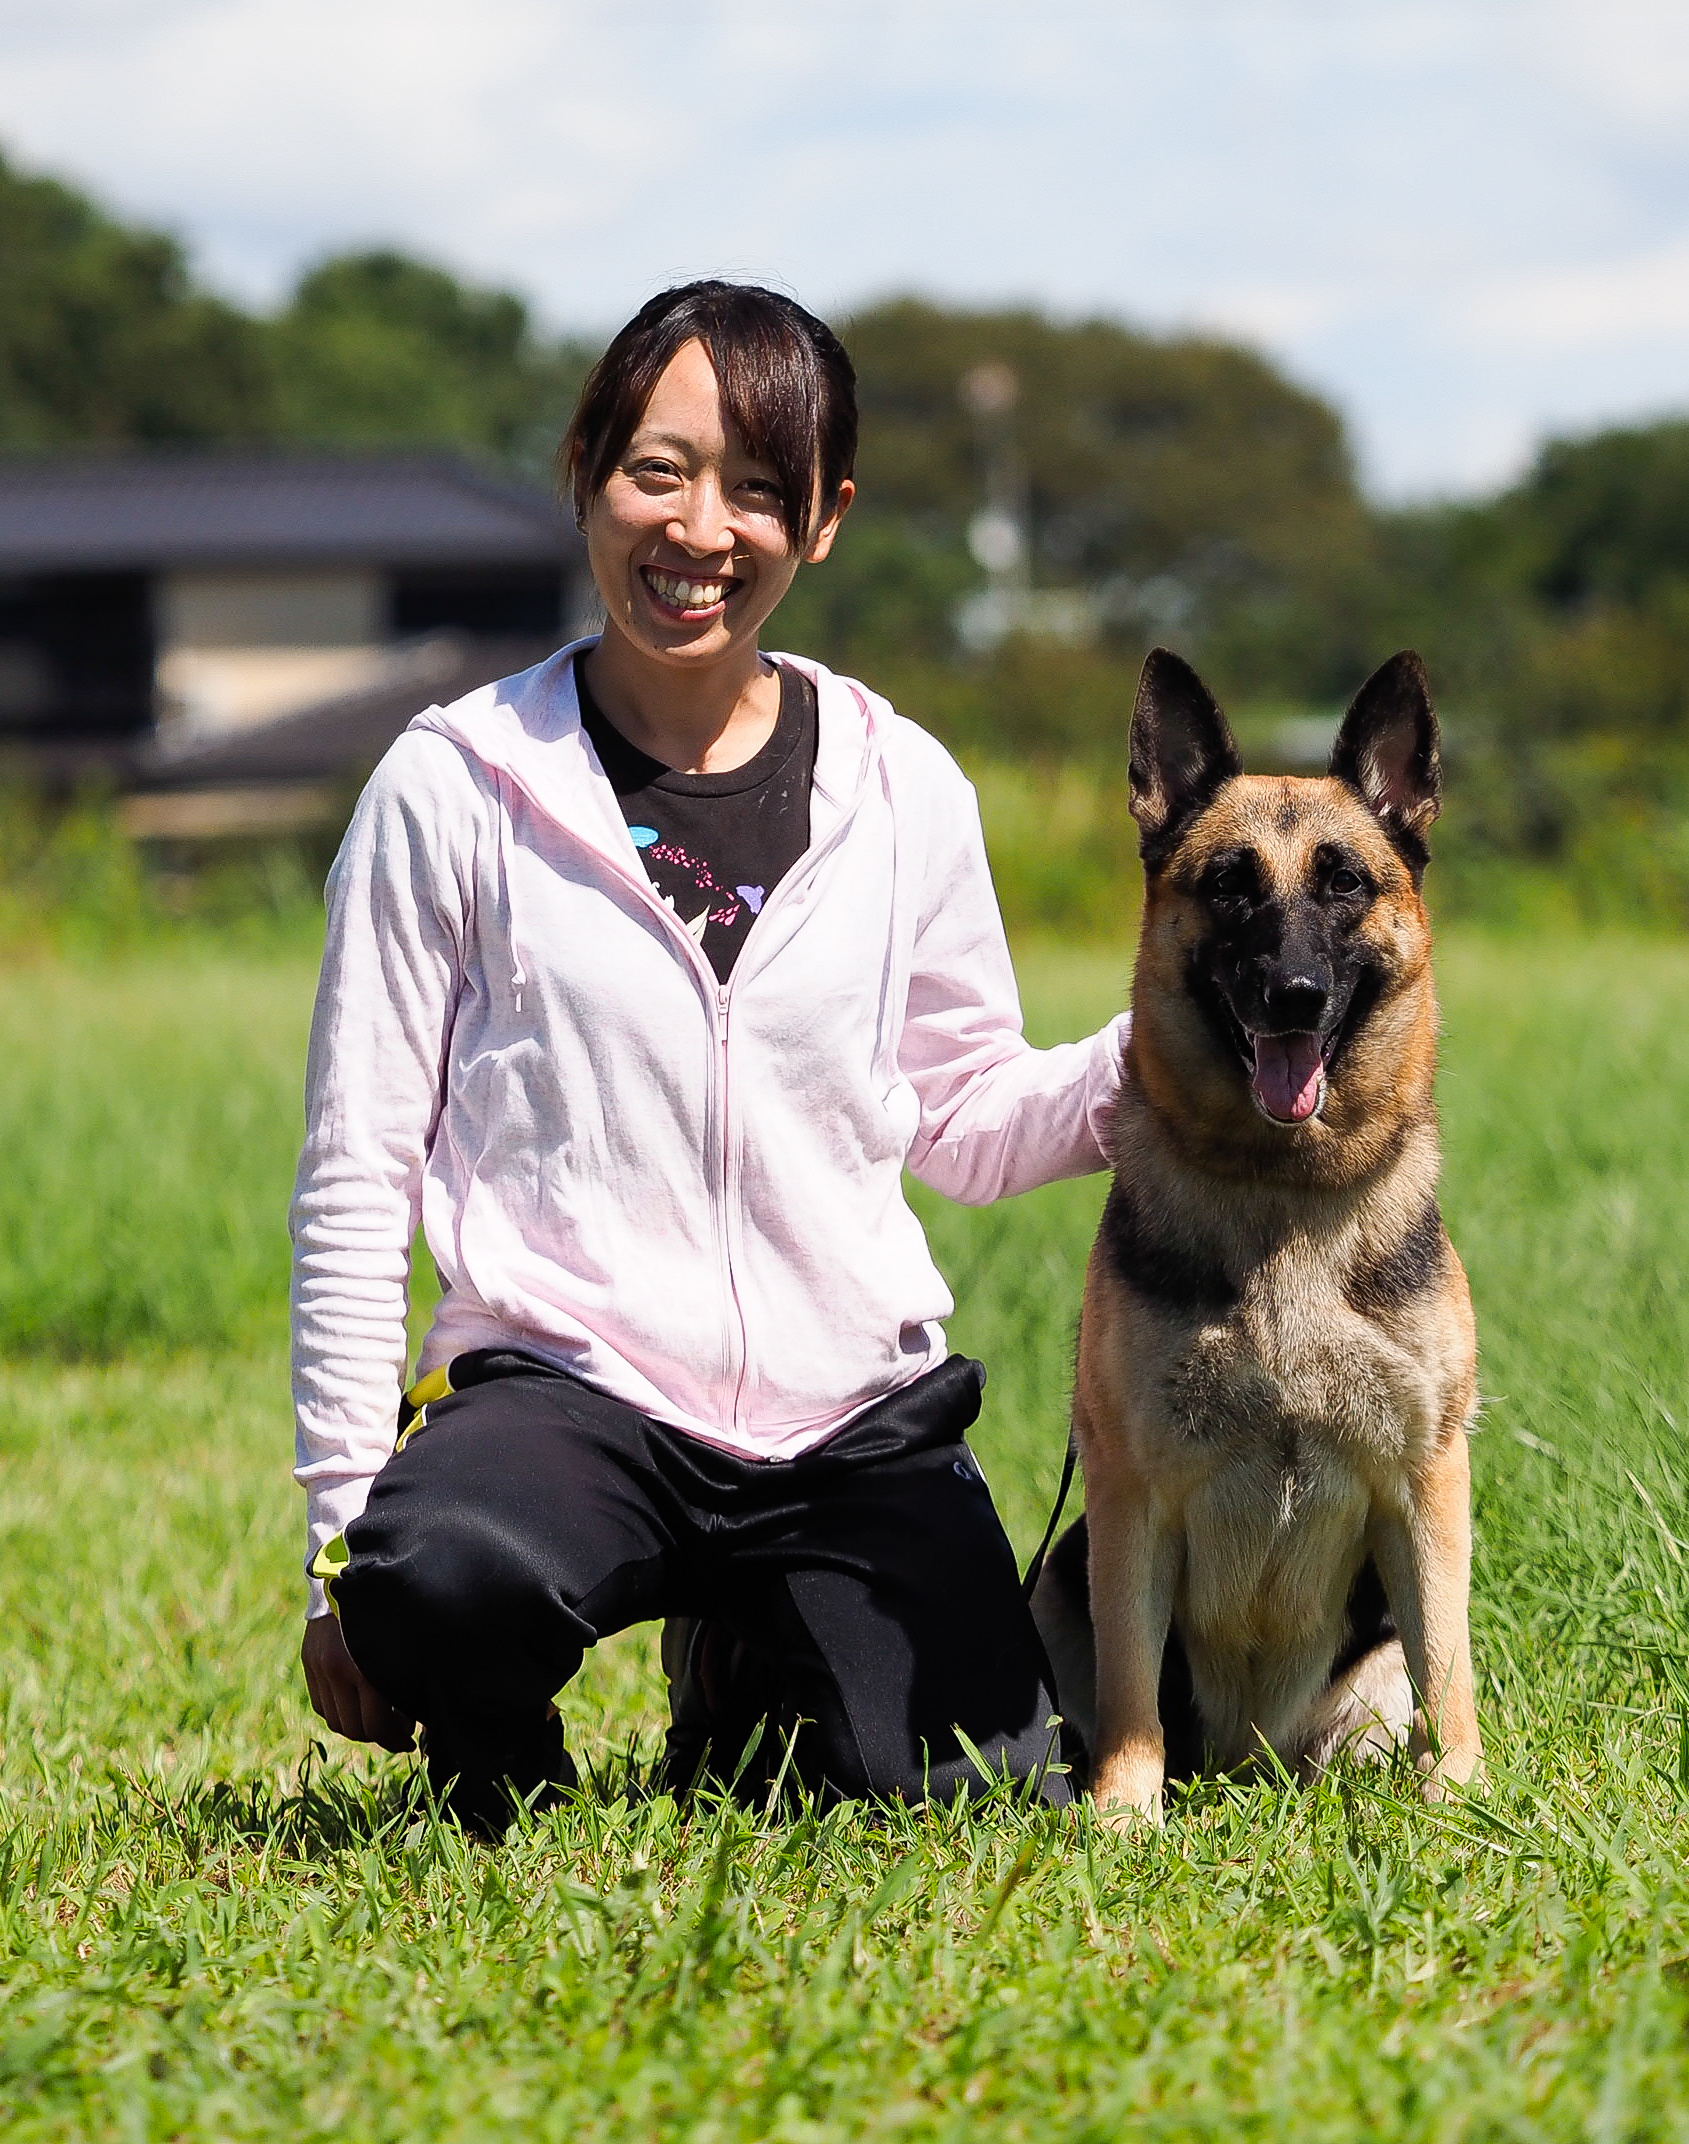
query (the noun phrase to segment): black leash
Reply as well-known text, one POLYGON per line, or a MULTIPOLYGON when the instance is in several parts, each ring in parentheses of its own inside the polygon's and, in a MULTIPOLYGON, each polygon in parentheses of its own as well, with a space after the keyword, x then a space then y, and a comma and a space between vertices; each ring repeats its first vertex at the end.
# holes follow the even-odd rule
POLYGON ((1079 1455, 1076 1438, 1070 1430, 1058 1491, 1044 1535, 1028 1567, 1022 1583, 1023 1599, 1030 1601, 1039 1579, 1049 1550, 1054 1540, 1073 1481, 1079 1455))

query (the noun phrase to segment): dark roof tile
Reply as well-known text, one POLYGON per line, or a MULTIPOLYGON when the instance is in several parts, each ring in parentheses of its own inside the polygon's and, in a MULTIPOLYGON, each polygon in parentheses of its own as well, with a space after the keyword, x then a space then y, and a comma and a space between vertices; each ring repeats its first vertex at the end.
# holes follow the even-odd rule
POLYGON ((210 564, 359 563, 394 566, 544 563, 579 552, 579 538, 547 491, 448 456, 351 453, 289 454, 227 449, 223 451, 15 456, 0 460, 0 572, 147 570, 210 564))

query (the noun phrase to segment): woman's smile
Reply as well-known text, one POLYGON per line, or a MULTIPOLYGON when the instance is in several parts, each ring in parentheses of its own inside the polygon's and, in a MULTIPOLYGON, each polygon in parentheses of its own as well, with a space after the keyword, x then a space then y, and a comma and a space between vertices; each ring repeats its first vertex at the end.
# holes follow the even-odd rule
POLYGON ((641 565, 639 575, 659 614, 678 622, 697 624, 724 612, 729 601, 742 585, 736 576, 720 574, 705 577, 695 571, 687 574, 651 565, 641 565))

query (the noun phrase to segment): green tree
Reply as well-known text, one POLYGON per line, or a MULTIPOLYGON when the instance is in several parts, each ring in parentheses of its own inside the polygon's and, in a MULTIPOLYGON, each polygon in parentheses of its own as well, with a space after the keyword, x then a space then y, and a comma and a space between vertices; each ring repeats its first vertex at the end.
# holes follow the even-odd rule
POLYGON ((1468 857, 1528 857, 1559 869, 1571 861, 1609 888, 1649 887, 1645 906, 1658 909, 1689 897, 1689 424, 1677 419, 1545 443, 1522 481, 1490 499, 1381 517, 1377 638, 1420 647, 1449 720, 1452 813, 1468 857))
POLYGON ((1689 420, 1675 419, 1643 427, 1610 429, 1583 439, 1551 441, 1544 447, 1526 480, 1501 503, 1497 519, 1531 591, 1555 608, 1571 610, 1604 603, 1642 603, 1669 586, 1689 584, 1689 420))
POLYGON ((543 473, 592 356, 591 344, 541 337, 520 297, 467 285, 438 267, 386 249, 329 259, 306 274, 278 316, 255 318, 195 285, 182 247, 168 235, 122 223, 56 179, 22 174, 0 157, 0 447, 247 442, 457 447, 543 473))
POLYGON ((271 379, 263 329, 234 308, 194 288, 181 247, 166 234, 117 224, 75 191, 53 180, 21 174, 0 157, 0 445, 37 447, 90 443, 169 443, 257 437, 269 430, 271 379))
MULTIPOLYGON (((856 314, 844 331, 858 369, 863 418, 860 504, 829 573, 848 578, 853 547, 883 561, 893 550, 883 528, 894 523, 929 603, 947 605, 977 574, 965 555, 965 524, 981 499, 980 441, 960 393, 962 377, 986 361, 1011 367, 1020 390, 1010 429, 1023 472, 1035 577, 1043 585, 1090 589, 1122 649, 1163 634, 1199 651, 1221 678, 1258 694, 1336 691, 1363 657, 1356 637, 1357 587, 1371 569, 1372 529, 1337 412, 1248 350, 1195 338, 1156 338, 1106 320, 1064 324, 1032 311, 970 312, 903 297, 856 314)), ((867 610, 850 646, 880 640, 867 610)), ((931 644, 948 621, 927 615, 923 635, 931 644)))
POLYGON ((270 331, 277 431, 291 440, 363 444, 444 444, 485 452, 511 462, 535 466, 548 462, 594 352, 581 342, 546 343, 536 335, 524 302, 511 292, 467 287, 444 270, 394 251, 380 250, 332 258, 306 274, 270 331))

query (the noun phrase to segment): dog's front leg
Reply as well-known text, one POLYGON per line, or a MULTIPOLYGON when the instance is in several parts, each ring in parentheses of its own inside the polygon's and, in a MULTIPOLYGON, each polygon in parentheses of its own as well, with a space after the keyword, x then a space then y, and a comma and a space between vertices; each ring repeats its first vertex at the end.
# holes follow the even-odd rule
POLYGON ((1469 1635, 1469 1602, 1471 1547, 1469 1458, 1464 1430, 1456 1429, 1409 1487, 1407 1508, 1384 1515, 1375 1528, 1375 1552, 1421 1710, 1413 1746, 1417 1761, 1426 1775, 1425 1798, 1436 1801, 1447 1783, 1466 1783, 1481 1773, 1482 1751, 1475 1709, 1469 1635))
POLYGON ((1125 1819, 1136 1813, 1160 1823, 1165 1762, 1158 1696, 1180 1558, 1179 1538, 1156 1509, 1146 1484, 1125 1470, 1087 1468, 1087 1487, 1091 1600, 1097 1669, 1097 1726, 1092 1789, 1098 1806, 1125 1819))

